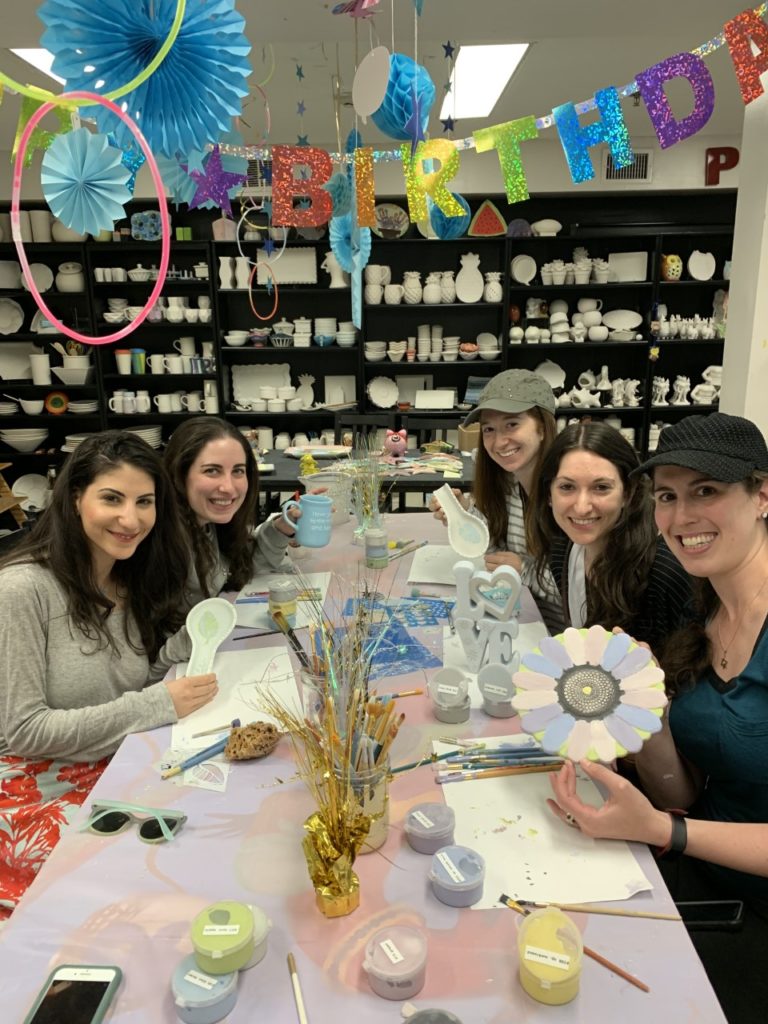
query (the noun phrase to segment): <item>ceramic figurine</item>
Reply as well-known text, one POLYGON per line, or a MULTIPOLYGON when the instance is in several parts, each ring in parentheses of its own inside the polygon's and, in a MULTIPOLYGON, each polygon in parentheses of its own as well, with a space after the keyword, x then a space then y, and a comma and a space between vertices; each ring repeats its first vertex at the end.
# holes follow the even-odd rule
POLYGON ((440 279, 440 274, 436 272, 427 273, 427 279, 422 292, 422 301, 427 304, 439 304, 442 300, 442 291, 440 279))
POLYGON ((483 296, 484 301, 489 302, 501 302, 503 295, 503 287, 501 283, 501 272, 491 271, 485 274, 486 283, 484 287, 483 296))
POLYGON ((612 390, 612 384, 609 378, 609 369, 607 365, 602 365, 600 375, 595 384, 595 388, 599 391, 608 391, 612 390))
POLYGON ((656 451, 661 430, 661 425, 657 423, 655 424, 651 424, 649 428, 648 443, 648 448, 649 452, 656 451))
POLYGON ((392 463, 398 462, 404 458, 407 448, 407 433, 406 428, 396 432, 387 428, 385 439, 383 445, 385 455, 384 461, 392 463))
POLYGON ((461 269, 458 274, 456 280, 457 298, 462 302, 470 303, 479 301, 482 297, 484 286, 483 276, 479 269, 480 257, 476 254, 470 252, 460 256, 461 269))
POLYGON ((668 282, 678 281, 681 277, 683 269, 683 260, 679 255, 673 254, 662 255, 661 264, 661 275, 664 280, 668 282))
POLYGON ((690 396, 694 404, 701 405, 711 405, 716 400, 717 390, 713 384, 705 383, 700 383, 693 388, 690 396))
POLYGON ((639 407, 640 401, 636 391, 640 385, 640 381, 635 379, 630 379, 625 381, 625 405, 628 407, 639 407))
POLYGON ((456 299, 456 286, 454 278, 454 271, 443 271, 441 278, 441 303, 453 303, 456 299))
POLYGON ((689 405, 688 395, 691 385, 689 377, 682 375, 678 375, 675 379, 673 386, 673 395, 670 404, 674 406, 678 406, 689 405))
POLYGON ((310 454, 306 454, 301 456, 299 463, 299 476, 308 476, 317 474, 319 472, 319 468, 314 457, 310 454))
POLYGON ((404 300, 406 304, 417 304, 421 302, 423 291, 421 281, 420 272, 416 271, 408 271, 404 273, 404 300))
POLYGON ((594 394, 587 390, 575 387, 570 392, 571 405, 578 408, 600 407, 600 398, 598 394, 594 394))
POLYGON ((325 270, 331 277, 329 288, 332 289, 346 288, 350 286, 350 276, 342 270, 335 255, 332 251, 328 251, 321 265, 321 269, 325 270))
POLYGON ((658 376, 653 378, 652 405, 657 406, 665 406, 668 404, 666 397, 669 391, 670 385, 669 379, 658 376))
POLYGON ((303 411, 312 407, 314 400, 314 394, 312 386, 316 379, 310 374, 300 374, 298 378, 299 380, 299 385, 294 396, 302 401, 301 407, 303 411))
POLYGON ((612 383, 612 395, 611 404, 616 407, 623 407, 625 398, 624 392, 625 380, 617 377, 612 383))

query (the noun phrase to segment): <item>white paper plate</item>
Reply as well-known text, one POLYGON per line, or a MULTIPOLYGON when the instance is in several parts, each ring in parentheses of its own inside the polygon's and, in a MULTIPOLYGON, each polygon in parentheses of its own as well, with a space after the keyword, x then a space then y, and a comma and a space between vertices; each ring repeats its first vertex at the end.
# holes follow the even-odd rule
POLYGON ((7 335, 18 332, 22 325, 24 320, 24 315, 22 307, 17 303, 10 299, 0 299, 0 334, 7 335))
POLYGON ((371 50, 363 59, 358 66, 352 85, 352 100, 354 109, 364 120, 379 108, 386 94, 390 71, 390 54, 386 46, 378 46, 371 50))
MULTIPOLYGON (((34 263, 29 265, 29 270, 33 280, 37 288, 41 293, 49 290, 53 283, 54 277, 52 270, 47 265, 39 263, 34 263)), ((23 272, 21 275, 21 283, 25 290, 29 290, 27 282, 26 276, 23 272)))
POLYGON ((563 387, 565 383, 566 375, 565 371, 557 364, 550 360, 546 360, 535 368, 535 372, 542 376, 553 389, 563 387))
POLYGON ((537 271, 537 266, 536 262, 532 257, 522 253, 513 259, 511 265, 511 275, 516 282, 527 285, 531 283, 535 276, 537 271))
POLYGON ((390 408, 395 406, 399 397, 399 390, 395 381, 390 378, 384 377, 378 377, 373 379, 368 383, 367 392, 372 403, 380 408, 390 408))
POLYGON ((32 508, 40 509, 44 507, 47 482, 44 476, 37 474, 27 474, 17 479, 12 486, 12 493, 16 496, 26 496, 20 503, 20 507, 26 511, 32 508))
POLYGON ((642 315, 634 311, 618 309, 609 311, 603 314, 601 322, 612 330, 633 330, 640 326, 642 322, 642 315))
POLYGON ((710 252, 704 252, 695 250, 688 259, 687 266, 688 273, 693 280, 704 281, 710 280, 714 277, 716 266, 716 261, 714 255, 710 252))

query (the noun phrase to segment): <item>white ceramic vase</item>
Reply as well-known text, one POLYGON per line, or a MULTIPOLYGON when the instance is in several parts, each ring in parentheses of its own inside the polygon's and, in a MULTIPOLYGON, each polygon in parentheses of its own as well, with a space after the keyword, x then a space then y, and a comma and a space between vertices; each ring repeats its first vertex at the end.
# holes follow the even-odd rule
POLYGON ((219 288, 222 290, 229 290, 233 288, 233 271, 232 258, 228 256, 219 256, 219 288))
POLYGON ((420 273, 417 271, 404 272, 404 301, 408 304, 417 304, 421 302, 423 293, 420 277, 420 273))
POLYGON ((244 290, 248 289, 251 269, 250 263, 247 257, 243 256, 234 257, 235 261, 235 282, 236 288, 244 290))
POLYGON ((442 300, 442 292, 440 280, 440 275, 437 273, 429 273, 423 289, 422 298, 423 302, 427 304, 439 304, 442 300))
POLYGON ((443 271, 441 278, 441 303, 453 303, 456 299, 456 286, 454 278, 454 271, 443 271))
POLYGON ((486 272, 485 277, 486 281, 483 294, 484 301, 489 302, 501 302, 503 295, 503 287, 501 283, 501 272, 486 272))

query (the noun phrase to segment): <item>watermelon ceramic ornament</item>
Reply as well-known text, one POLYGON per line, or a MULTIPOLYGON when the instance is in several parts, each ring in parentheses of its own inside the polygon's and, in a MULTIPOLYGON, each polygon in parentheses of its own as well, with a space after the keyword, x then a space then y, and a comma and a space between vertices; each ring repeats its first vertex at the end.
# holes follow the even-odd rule
POLYGON ((482 237, 490 237, 506 234, 507 226, 506 222, 493 202, 485 199, 472 219, 467 233, 471 236, 482 237))

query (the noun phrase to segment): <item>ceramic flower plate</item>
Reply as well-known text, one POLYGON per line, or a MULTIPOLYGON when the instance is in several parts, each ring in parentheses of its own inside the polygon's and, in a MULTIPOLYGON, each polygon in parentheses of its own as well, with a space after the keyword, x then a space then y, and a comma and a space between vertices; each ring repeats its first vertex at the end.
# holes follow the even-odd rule
POLYGON ((367 392, 370 399, 373 404, 380 408, 392 408, 397 404, 399 396, 399 391, 398 386, 395 381, 387 377, 376 377, 369 382, 367 386, 367 392))
POLYGON ((568 628, 558 636, 544 638, 537 649, 522 656, 520 669, 513 677, 517 691, 511 702, 520 713, 522 730, 534 735, 545 751, 578 761, 583 758, 605 762, 641 749, 643 742, 662 729, 662 713, 667 701, 664 689, 664 672, 654 663, 650 650, 640 646, 625 633, 613 634, 597 625, 587 629, 568 628))

